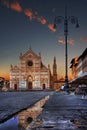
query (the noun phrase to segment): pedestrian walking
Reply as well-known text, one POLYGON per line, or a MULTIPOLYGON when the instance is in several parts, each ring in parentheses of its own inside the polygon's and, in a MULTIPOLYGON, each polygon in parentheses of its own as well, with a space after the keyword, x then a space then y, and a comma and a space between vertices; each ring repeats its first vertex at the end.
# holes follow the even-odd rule
POLYGON ((82 99, 85 99, 86 97, 86 91, 84 89, 82 92, 82 99))
POLYGON ((62 92, 64 89, 64 85, 62 85, 61 88, 62 92))

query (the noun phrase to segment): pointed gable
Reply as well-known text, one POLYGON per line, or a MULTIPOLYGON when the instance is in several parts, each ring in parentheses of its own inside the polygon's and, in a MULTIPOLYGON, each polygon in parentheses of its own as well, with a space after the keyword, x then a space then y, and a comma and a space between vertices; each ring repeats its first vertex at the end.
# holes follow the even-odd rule
POLYGON ((39 56, 35 53, 34 53, 32 49, 30 48, 26 53, 20 56, 21 59, 29 58, 33 59, 31 58, 37 58, 37 59, 41 57, 39 56))

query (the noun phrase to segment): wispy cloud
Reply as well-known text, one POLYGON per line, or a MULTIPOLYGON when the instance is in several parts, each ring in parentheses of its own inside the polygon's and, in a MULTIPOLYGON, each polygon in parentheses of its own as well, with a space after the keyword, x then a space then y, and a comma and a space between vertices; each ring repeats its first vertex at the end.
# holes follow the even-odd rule
POLYGON ((59 44, 60 43, 65 44, 65 41, 62 39, 58 39, 59 44))
POLYGON ((56 30, 53 26, 55 25, 51 24, 48 24, 48 27, 51 31, 56 32, 56 30))
POLYGON ((34 12, 30 9, 25 9, 24 11, 25 15, 29 17, 30 20, 35 19, 42 24, 46 24, 47 21, 46 20, 43 16, 38 16, 38 12, 32 13, 34 12))
POLYGON ((22 12, 22 8, 20 4, 16 1, 12 3, 8 3, 10 2, 7 0, 3 0, 2 3, 2 4, 8 8, 9 8, 18 12, 22 12))
POLYGON ((36 19, 43 24, 46 24, 47 20, 46 22, 46 19, 41 16, 42 17, 37 17, 36 19))
POLYGON ((87 42, 87 36, 84 37, 83 38, 82 36, 81 41, 86 42, 87 42))
POLYGON ((16 1, 11 3, 7 0, 3 0, 2 3, 2 4, 8 8, 9 8, 18 12, 22 12, 23 11, 26 16, 29 17, 30 21, 33 19, 35 19, 42 24, 46 24, 47 22, 47 21, 43 16, 39 16, 37 11, 36 13, 35 11, 35 13, 31 10, 33 9, 25 9, 23 10, 19 2, 16 1))
POLYGON ((19 11, 17 12, 22 12, 22 8, 18 2, 13 2, 10 6, 12 10, 19 11))
POLYGON ((72 45, 74 45, 74 40, 72 39, 68 39, 67 42, 72 45))
POLYGON ((31 9, 25 9, 24 11, 25 15, 29 17, 29 18, 31 21, 34 17, 35 19, 35 17, 31 9))
MULTIPOLYGON (((58 40, 59 43, 65 44, 65 40, 64 39, 63 40, 61 36, 58 40)), ((74 45, 74 40, 72 39, 68 39, 67 42, 69 44, 74 45)))

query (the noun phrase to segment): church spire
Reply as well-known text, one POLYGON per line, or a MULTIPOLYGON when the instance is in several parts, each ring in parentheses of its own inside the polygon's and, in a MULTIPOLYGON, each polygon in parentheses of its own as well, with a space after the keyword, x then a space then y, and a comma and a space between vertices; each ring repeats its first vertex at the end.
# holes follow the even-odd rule
POLYGON ((53 81, 56 81, 57 79, 57 66, 56 61, 56 57, 54 57, 53 66, 53 81))

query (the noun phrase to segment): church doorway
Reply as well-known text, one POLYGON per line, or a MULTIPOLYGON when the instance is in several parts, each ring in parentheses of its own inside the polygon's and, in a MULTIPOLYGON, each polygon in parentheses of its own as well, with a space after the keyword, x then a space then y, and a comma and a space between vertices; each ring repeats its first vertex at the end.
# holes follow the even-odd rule
POLYGON ((28 83, 28 89, 31 90, 32 90, 32 82, 30 80, 28 83))
POLYGON ((14 90, 17 90, 17 84, 14 84, 14 90))
POLYGON ((31 75, 28 76, 28 82, 27 80, 28 86, 28 90, 32 90, 33 88, 33 79, 31 75))
POLYGON ((43 87, 43 91, 46 87, 44 83, 42 87, 43 87))

